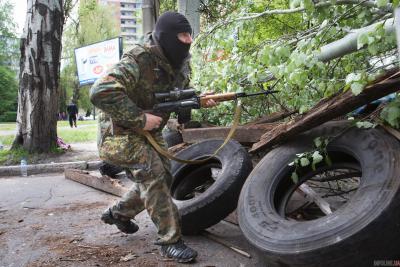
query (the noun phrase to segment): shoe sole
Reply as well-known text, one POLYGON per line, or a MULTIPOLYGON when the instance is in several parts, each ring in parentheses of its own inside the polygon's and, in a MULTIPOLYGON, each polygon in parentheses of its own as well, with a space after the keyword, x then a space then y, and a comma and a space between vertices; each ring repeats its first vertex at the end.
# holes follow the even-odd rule
POLYGON ((114 225, 122 232, 126 234, 131 234, 136 233, 139 229, 139 227, 135 228, 134 230, 130 231, 120 230, 122 229, 118 226, 118 222, 115 219, 111 218, 110 217, 106 215, 107 216, 101 216, 100 220, 101 219, 104 223, 111 225, 114 225))
POLYGON ((174 258, 171 256, 169 256, 163 253, 161 253, 161 256, 166 258, 173 259, 177 262, 180 263, 188 263, 194 261, 197 256, 196 257, 192 257, 187 259, 180 259, 174 258))

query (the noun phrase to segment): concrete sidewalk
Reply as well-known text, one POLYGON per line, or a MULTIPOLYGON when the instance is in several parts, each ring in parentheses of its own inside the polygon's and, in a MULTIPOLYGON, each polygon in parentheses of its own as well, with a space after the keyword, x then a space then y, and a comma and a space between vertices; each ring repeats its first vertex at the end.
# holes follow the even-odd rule
MULTIPOLYGON (((131 266, 182 266, 170 260, 166 260, 159 255, 157 246, 152 243, 156 237, 156 230, 146 212, 142 212, 137 218, 140 229, 138 233, 131 235, 120 233, 115 227, 104 224, 98 218, 104 209, 117 198, 69 180, 65 179, 63 174, 42 174, 24 178, 18 177, 0 178, 0 266, 131 266)), ((195 236, 185 237, 185 242, 200 252, 197 262, 189 266, 268 266, 243 237, 238 226, 226 222, 222 222, 207 230, 228 243, 238 247, 251 254, 252 258, 249 259, 203 236, 195 236)))

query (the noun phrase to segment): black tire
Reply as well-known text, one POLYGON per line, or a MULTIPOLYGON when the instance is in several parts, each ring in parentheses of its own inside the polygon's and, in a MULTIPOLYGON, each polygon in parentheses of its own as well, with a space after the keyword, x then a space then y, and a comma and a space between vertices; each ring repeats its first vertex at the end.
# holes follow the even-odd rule
MULTIPOLYGON (((346 203, 331 214, 307 221, 290 220, 280 207, 287 197, 289 191, 293 192, 293 186, 297 187, 311 177, 311 168, 301 174, 297 185, 289 178, 294 168, 287 165, 295 159, 295 154, 311 150, 313 138, 320 136, 335 135, 347 126, 345 122, 330 122, 297 137, 295 141, 274 149, 262 159, 249 176, 242 190, 238 206, 238 214, 240 227, 246 238, 263 253, 270 264, 280 266, 374 266, 374 260, 396 260, 400 258, 400 163, 400 146, 398 141, 380 129, 362 129, 352 128, 336 139, 328 147, 328 153, 334 165, 354 170, 353 175, 360 170, 358 190, 352 192, 346 203)), ((328 167, 324 162, 317 166, 317 172, 328 167)))
POLYGON ((99 170, 102 175, 106 175, 112 177, 112 178, 116 178, 116 175, 124 170, 124 169, 120 167, 109 163, 103 162, 102 163, 99 168, 99 170))
MULTIPOLYGON (((171 188, 171 194, 178 208, 181 217, 183 234, 195 234, 204 229, 217 223, 236 209, 240 191, 248 175, 252 169, 252 163, 249 154, 238 142, 231 140, 220 150, 218 154, 206 163, 194 165, 180 163, 172 161, 171 171, 174 178, 171 188), (214 173, 213 179, 213 171, 219 172, 218 174, 214 173)), ((177 154, 178 158, 193 160, 205 158, 212 155, 215 151, 224 142, 221 140, 207 140, 188 147, 177 154)))
POLYGON ((166 143, 168 148, 184 142, 183 141, 182 135, 179 131, 171 130, 165 130, 167 131, 163 131, 162 134, 163 138, 166 143))

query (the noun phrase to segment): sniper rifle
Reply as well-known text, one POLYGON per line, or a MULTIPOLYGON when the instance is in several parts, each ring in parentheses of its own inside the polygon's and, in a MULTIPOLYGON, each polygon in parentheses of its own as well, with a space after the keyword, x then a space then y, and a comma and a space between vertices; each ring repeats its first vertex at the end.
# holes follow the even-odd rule
POLYGON ((252 93, 238 92, 240 93, 223 93, 219 94, 197 95, 195 89, 187 89, 181 90, 177 89, 169 92, 161 93, 154 93, 156 99, 159 103, 154 105, 152 111, 156 113, 160 112, 162 113, 175 112, 178 116, 178 123, 185 123, 190 121, 191 116, 191 109, 199 109, 205 107, 208 100, 212 99, 216 102, 220 102, 234 100, 244 97, 250 97, 260 95, 266 95, 273 94, 279 91, 268 90, 260 92, 252 93))

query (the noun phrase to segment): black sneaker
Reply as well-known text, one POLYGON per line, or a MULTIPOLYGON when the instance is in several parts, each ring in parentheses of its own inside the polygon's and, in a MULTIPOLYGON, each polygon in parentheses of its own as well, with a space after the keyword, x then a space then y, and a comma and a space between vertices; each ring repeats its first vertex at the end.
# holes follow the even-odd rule
POLYGON ((138 231, 139 227, 135 223, 130 220, 123 220, 113 217, 110 209, 108 209, 101 215, 101 219, 104 223, 112 225, 115 224, 120 231, 128 234, 132 234, 138 231))
POLYGON ((193 261, 197 256, 197 252, 184 244, 183 240, 179 240, 178 242, 172 244, 162 245, 161 246, 161 255, 164 257, 172 258, 176 261, 180 263, 187 263, 193 261))
POLYGON ((124 169, 120 167, 103 161, 100 166, 99 169, 101 175, 106 175, 112 178, 117 178, 117 174, 123 171, 124 169))

